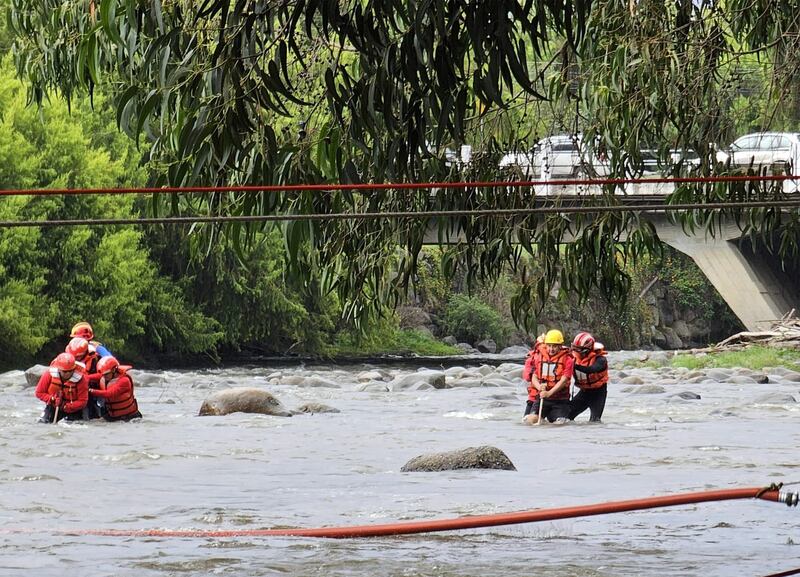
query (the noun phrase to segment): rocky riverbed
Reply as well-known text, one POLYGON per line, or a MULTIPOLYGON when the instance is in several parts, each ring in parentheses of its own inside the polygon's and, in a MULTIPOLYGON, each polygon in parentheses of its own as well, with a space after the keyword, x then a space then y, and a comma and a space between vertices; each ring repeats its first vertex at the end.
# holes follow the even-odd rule
POLYGON ((323 541, 299 538, 127 538, 53 534, 53 530, 116 529, 237 529, 332 526, 429 519, 586 504, 682 492, 796 481, 800 384, 800 367, 748 371, 743 369, 618 368, 644 352, 611 353, 612 382, 603 424, 589 424, 585 414, 569 425, 532 427, 520 424, 526 392, 521 379, 522 359, 472 358, 457 366, 416 368, 376 365, 241 366, 218 370, 139 372, 137 394, 144 417, 140 422, 36 424, 42 406, 20 371, 0 375, 0 484, 0 562, 4 576, 57 575, 80 568, 82 576, 269 575, 275 574, 496 576, 565 574, 586 576, 669 575, 757 575, 795 568, 800 511, 764 502, 723 502, 445 534, 365 540, 323 541), (486 445, 501 449, 517 469, 402 472, 402 466, 418 455, 486 445), (236 413, 198 417, 200 407, 211 395, 236 386, 269 391, 294 417, 236 413), (298 412, 315 402, 340 412, 298 412))

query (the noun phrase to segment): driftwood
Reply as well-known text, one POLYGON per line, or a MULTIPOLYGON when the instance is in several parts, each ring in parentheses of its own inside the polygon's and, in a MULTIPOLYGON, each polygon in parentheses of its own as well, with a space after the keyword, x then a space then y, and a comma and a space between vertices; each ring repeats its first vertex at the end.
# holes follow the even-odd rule
POLYGON ((710 353, 734 350, 742 350, 753 344, 800 349, 800 320, 795 313, 795 309, 792 309, 778 321, 773 324, 770 330, 760 331, 744 331, 731 336, 710 347, 702 349, 693 349, 687 353, 710 353))

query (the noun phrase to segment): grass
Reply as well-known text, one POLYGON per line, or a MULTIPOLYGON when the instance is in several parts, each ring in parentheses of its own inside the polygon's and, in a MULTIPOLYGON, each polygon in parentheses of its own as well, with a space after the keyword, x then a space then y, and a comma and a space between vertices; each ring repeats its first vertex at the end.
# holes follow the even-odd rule
POLYGON ((689 369, 726 368, 742 367, 757 370, 767 367, 783 367, 800 371, 800 350, 795 349, 761 346, 754 345, 739 351, 728 351, 703 355, 677 354, 671 360, 671 367, 684 367, 689 369))
POLYGON ((422 356, 445 356, 462 354, 460 349, 443 343, 421 331, 397 329, 390 331, 382 331, 379 338, 364 339, 360 341, 350 336, 343 337, 336 341, 334 356, 367 356, 384 354, 407 355, 414 354, 422 356))

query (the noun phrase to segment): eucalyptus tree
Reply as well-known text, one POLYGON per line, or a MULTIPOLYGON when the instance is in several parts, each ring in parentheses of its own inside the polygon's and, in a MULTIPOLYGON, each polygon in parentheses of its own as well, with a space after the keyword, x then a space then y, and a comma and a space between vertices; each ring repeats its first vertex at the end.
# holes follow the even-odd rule
MULTIPOLYGON (((749 53, 780 63, 775 86, 797 79, 796 32, 800 6, 776 0, 606 0, 102 0, 11 0, 10 25, 16 35, 15 56, 18 69, 31 83, 31 99, 40 103, 52 89, 69 98, 100 86, 116 96, 118 126, 138 141, 147 140, 154 183, 180 186, 465 181, 496 180, 502 151, 529 146, 546 124, 542 115, 594 137, 608 151, 614 175, 625 176, 638 164, 641 148, 656 148, 665 159, 671 148, 694 149, 702 155, 701 175, 716 173, 712 143, 727 138, 729 105, 738 88, 739 60, 749 53), (469 165, 453 161, 445 151, 470 143, 475 153, 469 165)), ((660 246, 654 230, 635 214, 461 215, 444 218, 397 218, 390 213, 414 211, 517 209, 531 207, 536 195, 528 188, 496 187, 438 188, 413 190, 349 190, 223 193, 154 199, 153 208, 187 215, 382 213, 388 216, 365 219, 296 220, 283 225, 289 264, 311 293, 337 291, 348 315, 355 320, 379 311, 412 281, 426 229, 439 226, 447 274, 465 270, 469 278, 493 278, 509 265, 525 280, 515 302, 517 320, 527 321, 555 285, 584 296, 597 289, 613 301, 622 301, 628 287, 625 263, 660 246), (530 261, 536 261, 536 275, 527 274, 530 261)), ((680 200, 746 198, 780 194, 774 189, 710 186, 683 187, 673 196, 680 200)), ((221 235, 243 248, 260 224, 202 227, 209 241, 221 235)), ((751 219, 753 231, 783 226, 780 211, 751 219)), ((713 225, 708 210, 687 215, 690 224, 713 225)), ((616 203, 611 186, 597 202, 616 203)))

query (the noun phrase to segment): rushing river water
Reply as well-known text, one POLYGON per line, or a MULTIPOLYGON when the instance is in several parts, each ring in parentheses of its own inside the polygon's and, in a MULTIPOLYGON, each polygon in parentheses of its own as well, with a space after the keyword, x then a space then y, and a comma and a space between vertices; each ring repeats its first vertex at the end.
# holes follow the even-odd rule
MULTIPOLYGON (((159 577, 200 575, 447 576, 757 576, 800 567, 800 509, 762 501, 728 501, 556 521, 444 533, 367 539, 102 537, 61 533, 89 529, 251 529, 376 524, 588 504, 684 492, 800 481, 800 402, 800 372, 777 369, 768 371, 644 369, 614 371, 603 424, 588 424, 588 412, 569 425, 532 427, 520 424, 525 396, 520 363, 475 364, 446 370, 449 389, 435 389, 422 385, 392 391, 391 380, 415 371, 407 368, 349 367, 242 367, 211 371, 149 373, 136 393, 145 419, 131 423, 35 423, 43 406, 17 374, 0 377, 0 576, 54 575, 159 577), (287 418, 248 414, 196 417, 200 405, 211 392, 234 385, 267 388, 291 409, 313 400, 341 410, 334 414, 302 414, 287 418), (508 454, 518 471, 468 470, 433 473, 401 473, 400 468, 415 455, 493 444, 508 454), (701 398, 688 401, 674 395, 688 390, 701 398), (755 382, 766 372, 769 384, 755 382)), ((620 355, 611 354, 611 366, 619 366, 620 355)))

